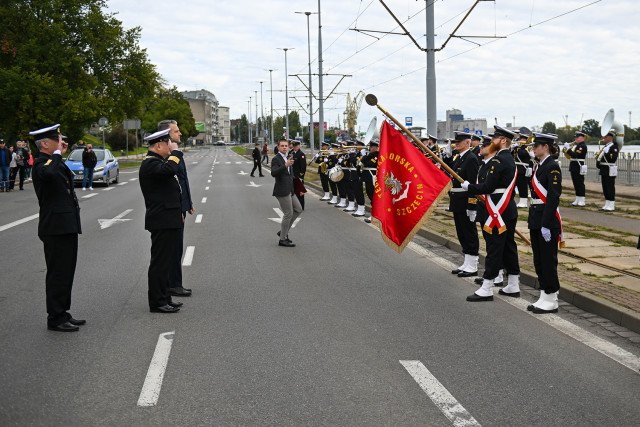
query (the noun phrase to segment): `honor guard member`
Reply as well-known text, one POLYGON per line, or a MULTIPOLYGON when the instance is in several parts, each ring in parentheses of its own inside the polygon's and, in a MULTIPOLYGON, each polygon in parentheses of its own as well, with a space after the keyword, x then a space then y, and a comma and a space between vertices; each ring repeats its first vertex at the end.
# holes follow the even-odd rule
POLYGON ((355 164, 355 179, 352 178, 353 191, 356 204, 357 204, 357 208, 351 216, 358 217, 362 217, 365 213, 365 200, 364 196, 362 175, 369 172, 363 171, 362 160, 367 153, 366 149, 364 147, 364 142, 358 140, 356 141, 355 164))
POLYGON ((358 149, 350 149, 348 153, 344 155, 343 166, 345 187, 348 204, 344 212, 353 212, 356 210, 355 205, 355 188, 359 181, 359 177, 357 168, 357 164, 359 160, 358 152, 363 146, 360 141, 350 143, 350 145, 355 145, 358 149))
POLYGON ((585 136, 586 134, 580 131, 575 131, 575 142, 571 144, 567 142, 564 145, 565 156, 570 160, 569 168, 576 196, 575 202, 571 202, 573 206, 585 206, 585 189, 584 180, 587 173, 586 157, 587 155, 587 146, 585 142, 585 136))
MULTIPOLYGON (((331 146, 326 162, 327 177, 330 170, 338 164, 338 156, 335 151, 339 148, 340 144, 336 143, 331 143, 330 146, 331 146)), ((331 191, 332 198, 326 203, 331 204, 336 204, 339 202, 338 195, 338 188, 337 184, 333 180, 329 179, 329 184, 331 191)))
POLYGON ((43 243, 46 266, 46 290, 47 326, 49 330, 64 332, 77 331, 86 321, 73 318, 69 312, 71 304, 71 296, 78 251, 78 236, 81 232, 80 209, 74 189, 73 175, 64 162, 62 155, 66 153, 68 146, 59 132, 59 124, 30 132, 40 153, 33 164, 33 182, 39 205, 38 236, 43 243))
POLYGON ((558 207, 562 188, 562 177, 561 170, 558 164, 552 157, 553 152, 557 151, 554 142, 557 136, 548 134, 534 133, 535 138, 533 151, 539 161, 536 167, 532 182, 532 201, 529 211, 528 226, 530 233, 534 265, 540 287, 540 298, 533 304, 528 306, 528 310, 536 314, 549 313, 554 313, 558 311, 558 293, 560 286, 557 272, 558 256, 558 246, 562 239, 562 228, 561 219, 558 207))
POLYGON ((342 153, 337 157, 337 163, 343 170, 343 174, 341 179, 336 182, 338 192, 339 196, 339 203, 335 205, 336 208, 340 208, 347 207, 347 199, 348 195, 347 192, 348 185, 347 180, 347 162, 348 153, 344 152, 344 145, 346 144, 341 144, 339 147, 342 153))
POLYGON ((329 179, 327 175, 327 166, 329 145, 326 141, 321 144, 321 152, 315 154, 313 161, 319 165, 317 172, 320 178, 322 188, 324 192, 324 196, 319 200, 324 201, 328 201, 331 199, 330 192, 329 179))
MULTIPOLYGON (((374 195, 375 183, 377 171, 379 142, 375 141, 371 141, 369 144, 369 153, 362 158, 361 160, 363 167, 362 179, 365 185, 365 190, 372 206, 374 195)), ((366 217, 364 222, 371 223, 371 215, 367 219, 366 217)), ((361 212, 364 214, 364 208, 361 212)))
POLYGON ((604 143, 605 145, 597 157, 597 161, 596 166, 598 167, 601 178, 603 192, 606 201, 601 210, 608 211, 615 211, 615 181, 618 170, 616 163, 619 155, 619 148, 615 139, 617 135, 615 130, 611 129, 604 137, 604 143))
POLYGON ((519 196, 519 201, 516 208, 528 208, 528 196, 533 164, 531 160, 529 152, 525 145, 528 135, 524 134, 518 134, 517 141, 512 144, 512 152, 516 166, 517 166, 518 176, 516 180, 516 186, 519 196))
POLYGON ((307 167, 305 154, 303 152, 300 148, 300 141, 294 140, 292 143, 293 150, 292 151, 292 156, 294 160, 293 168, 294 178, 294 191, 298 199, 303 211, 305 206, 304 195, 306 193, 306 189, 304 186, 304 177, 306 173, 306 167, 307 167))
MULTIPOLYGON (((451 271, 461 277, 477 276, 478 271, 479 245, 478 232, 475 222, 477 197, 469 196, 468 192, 460 187, 461 183, 456 179, 452 179, 452 187, 449 193, 449 211, 453 213, 454 221, 458 238, 464 255, 464 263, 459 267, 451 271)), ((451 157, 445 157, 444 161, 453 171, 466 181, 474 181, 477 176, 479 166, 477 157, 470 151, 471 134, 456 131, 452 143, 457 154, 451 157)))
POLYGON ((145 138, 149 145, 149 150, 139 169, 139 182, 146 206, 145 219, 145 229, 151 232, 151 255, 148 273, 148 301, 151 312, 168 313, 178 312, 181 304, 172 302, 169 292, 169 270, 179 231, 183 226, 184 218, 182 214, 181 188, 177 176, 180 164, 183 160, 183 154, 178 149, 178 144, 172 141, 169 135, 171 128, 153 133, 145 138))
POLYGON ((480 167, 477 184, 471 184, 467 181, 461 184, 462 188, 468 191, 470 195, 484 195, 486 200, 487 218, 483 225, 483 233, 486 243, 486 255, 482 286, 472 295, 467 297, 467 301, 475 302, 480 301, 492 301, 494 281, 498 275, 500 269, 505 268, 508 275, 508 285, 500 291, 501 294, 516 297, 520 296, 519 281, 519 265, 517 248, 514 237, 518 214, 514 197, 514 190, 517 174, 515 162, 510 152, 510 147, 515 134, 507 129, 496 125, 490 148, 490 153, 497 153, 488 162, 480 167))
POLYGON ((471 138, 471 145, 470 149, 472 153, 473 154, 481 161, 482 157, 480 153, 480 143, 482 139, 482 137, 474 134, 471 138))

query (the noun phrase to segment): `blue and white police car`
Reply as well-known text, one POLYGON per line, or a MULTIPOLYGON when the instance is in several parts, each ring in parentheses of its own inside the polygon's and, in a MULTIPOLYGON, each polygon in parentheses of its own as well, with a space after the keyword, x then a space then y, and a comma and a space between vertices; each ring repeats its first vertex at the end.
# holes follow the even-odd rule
MULTIPOLYGON (((93 150, 96 155, 98 161, 94 170, 93 183, 103 183, 108 186, 112 183, 119 183, 119 165, 117 160, 108 149, 94 148, 93 150)), ((83 179, 84 168, 82 162, 83 149, 74 149, 66 160, 66 164, 74 174, 74 183, 81 183, 83 179)))

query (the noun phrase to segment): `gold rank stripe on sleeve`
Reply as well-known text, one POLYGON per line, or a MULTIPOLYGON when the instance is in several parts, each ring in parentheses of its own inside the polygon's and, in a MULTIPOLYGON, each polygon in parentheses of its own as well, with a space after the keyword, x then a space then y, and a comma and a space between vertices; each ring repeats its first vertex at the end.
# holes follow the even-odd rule
POLYGON ((180 162, 180 159, 178 157, 174 156, 170 156, 168 159, 168 161, 172 161, 176 163, 177 164, 181 163, 180 162))
POLYGON ((52 159, 49 159, 45 164, 45 166, 48 166, 52 161, 52 159))
POLYGON ((468 198, 468 203, 471 204, 476 204, 477 202, 477 198, 473 197, 474 198, 468 198))

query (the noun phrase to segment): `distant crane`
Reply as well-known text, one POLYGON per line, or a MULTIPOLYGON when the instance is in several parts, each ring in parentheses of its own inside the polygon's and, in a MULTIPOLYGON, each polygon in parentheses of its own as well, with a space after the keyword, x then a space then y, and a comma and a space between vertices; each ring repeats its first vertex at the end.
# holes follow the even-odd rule
POLYGON ((365 95, 364 91, 360 90, 352 99, 350 94, 347 93, 346 103, 346 107, 343 118, 345 127, 348 131, 350 136, 355 133, 355 127, 357 123, 357 117, 358 117, 362 101, 365 95))

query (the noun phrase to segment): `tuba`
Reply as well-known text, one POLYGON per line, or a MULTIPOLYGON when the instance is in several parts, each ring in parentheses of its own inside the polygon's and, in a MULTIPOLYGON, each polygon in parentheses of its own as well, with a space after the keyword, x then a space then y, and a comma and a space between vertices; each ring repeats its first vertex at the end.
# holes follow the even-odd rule
MULTIPOLYGON (((601 127, 601 136, 603 137, 607 135, 610 130, 614 130, 616 135, 614 140, 620 149, 624 144, 624 125, 615 119, 615 113, 613 108, 610 108, 606 114, 601 127)), ((603 145, 598 151, 595 156, 596 160, 599 159, 606 145, 603 145)), ((598 143, 600 147, 600 144, 604 140, 601 140, 598 143)))

